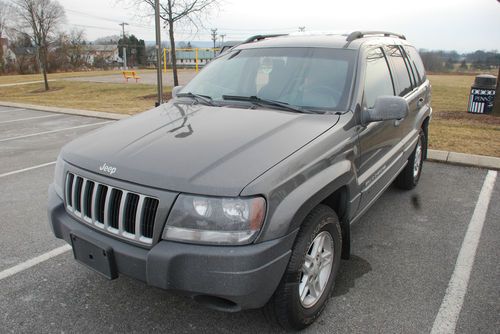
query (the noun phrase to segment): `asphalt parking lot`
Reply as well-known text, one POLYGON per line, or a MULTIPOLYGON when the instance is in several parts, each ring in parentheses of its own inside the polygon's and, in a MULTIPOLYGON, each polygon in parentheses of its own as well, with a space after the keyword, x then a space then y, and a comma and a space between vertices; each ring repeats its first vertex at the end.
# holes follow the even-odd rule
MULTIPOLYGON (((418 188, 410 193, 391 187, 352 229, 353 247, 352 260, 342 262, 333 297, 319 320, 304 332, 309 333, 430 333, 438 319, 456 324, 456 333, 500 333, 500 176, 493 183, 489 208, 477 202, 484 185, 493 173, 483 169, 469 168, 427 162, 418 188), (458 274, 459 290, 465 267, 456 261, 463 253, 475 259, 463 299, 457 298, 450 280, 458 274), (471 255, 469 242, 462 244, 470 229, 481 220, 481 209, 484 215, 482 231, 473 230, 472 236, 480 237, 476 252, 471 255)), ((178 333, 258 333, 281 332, 278 328, 268 324, 259 310, 254 310, 231 314, 206 309, 187 298, 154 288, 123 276, 110 282, 76 263, 63 242, 54 238, 48 225, 46 214, 47 188, 53 177, 54 162, 61 147, 70 140, 104 125, 107 120, 28 110, 0 107, 0 227, 0 333, 66 333, 155 332, 178 333), (55 249, 59 250, 59 256, 49 252, 55 249)))

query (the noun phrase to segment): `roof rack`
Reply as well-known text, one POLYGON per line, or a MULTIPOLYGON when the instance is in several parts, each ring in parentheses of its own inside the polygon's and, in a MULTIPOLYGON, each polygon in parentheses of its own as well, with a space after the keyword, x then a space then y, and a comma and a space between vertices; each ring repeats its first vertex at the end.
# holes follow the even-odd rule
POLYGON ((222 53, 226 53, 226 52, 235 48, 240 45, 257 41, 262 40, 268 38, 278 37, 282 36, 286 36, 289 34, 263 34, 265 35, 259 34, 261 35, 255 35, 250 37, 243 41, 236 44, 227 50, 226 50, 222 53))
POLYGON ((386 37, 391 37, 389 36, 397 37, 401 39, 406 40, 406 38, 404 35, 390 32, 382 31, 354 31, 348 35, 346 39, 348 42, 371 35, 382 35, 386 37))
POLYGON ((248 38, 241 43, 239 44, 244 44, 253 42, 261 40, 268 38, 270 38, 284 36, 289 35, 287 34, 265 34, 263 35, 255 35, 248 38))

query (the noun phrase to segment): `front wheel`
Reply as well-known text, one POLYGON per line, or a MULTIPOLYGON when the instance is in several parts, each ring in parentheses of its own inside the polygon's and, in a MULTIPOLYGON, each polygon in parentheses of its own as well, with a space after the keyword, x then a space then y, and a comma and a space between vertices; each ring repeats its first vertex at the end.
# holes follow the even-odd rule
POLYGON ((408 163, 398 176, 396 180, 396 185, 400 188, 406 190, 411 190, 417 185, 421 175, 424 157, 424 153, 426 149, 427 142, 424 131, 420 129, 418 140, 415 148, 408 160, 408 163))
POLYGON ((307 216, 298 234, 287 269, 276 291, 264 310, 267 317, 275 321, 285 329, 300 330, 310 325, 321 313, 325 307, 333 289, 335 278, 339 269, 342 242, 340 225, 336 213, 326 205, 319 205, 307 216))

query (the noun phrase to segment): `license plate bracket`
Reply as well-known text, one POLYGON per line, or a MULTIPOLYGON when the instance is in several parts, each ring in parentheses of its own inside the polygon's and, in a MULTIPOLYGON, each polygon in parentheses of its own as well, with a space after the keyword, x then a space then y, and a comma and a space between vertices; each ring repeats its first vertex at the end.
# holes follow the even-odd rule
POLYGON ((96 240, 89 239, 88 237, 73 233, 70 233, 74 257, 77 261, 96 272, 111 280, 118 277, 114 256, 113 249, 110 247, 101 243, 96 240))

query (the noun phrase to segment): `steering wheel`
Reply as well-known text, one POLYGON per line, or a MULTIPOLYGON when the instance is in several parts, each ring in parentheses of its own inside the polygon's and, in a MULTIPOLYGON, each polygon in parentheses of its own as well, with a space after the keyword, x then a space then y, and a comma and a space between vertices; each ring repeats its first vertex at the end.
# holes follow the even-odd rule
POLYGON ((321 84, 319 85, 315 85, 305 89, 306 94, 303 96, 312 95, 317 100, 319 99, 325 102, 325 107, 329 106, 334 107, 339 103, 342 96, 340 92, 334 88, 328 85, 321 84))

